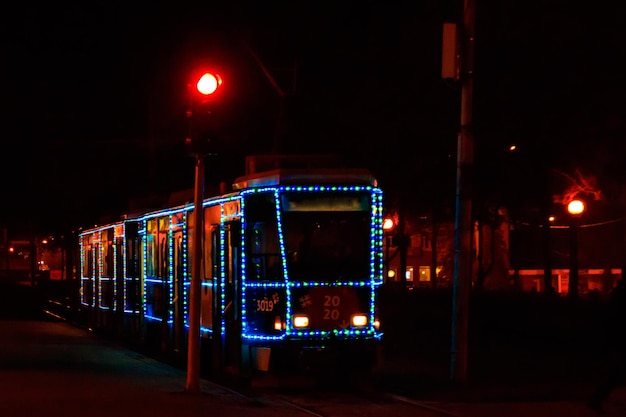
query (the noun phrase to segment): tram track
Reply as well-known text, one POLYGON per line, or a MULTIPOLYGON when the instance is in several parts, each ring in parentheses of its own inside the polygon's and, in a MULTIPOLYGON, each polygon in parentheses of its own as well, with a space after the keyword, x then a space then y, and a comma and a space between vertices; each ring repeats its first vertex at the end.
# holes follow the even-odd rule
MULTIPOLYGON (((249 389, 238 389, 217 382, 206 380, 218 391, 237 398, 243 403, 252 407, 279 406, 284 409, 292 409, 294 416, 299 415, 318 417, 384 417, 388 416, 407 417, 464 417, 459 414, 445 409, 440 403, 431 401, 421 401, 376 388, 371 380, 365 375, 350 376, 337 374, 323 378, 310 376, 290 376, 265 374, 249 389)), ((63 303, 50 299, 42 309, 43 315, 53 319, 68 321, 67 310, 63 303)))
POLYGON ((387 395, 385 401, 373 400, 360 396, 341 393, 320 398, 287 396, 281 395, 273 398, 308 415, 319 417, 383 417, 387 416, 406 417, 464 417, 439 406, 435 403, 429 403, 393 395, 387 395))
MULTIPOLYGON (((252 407, 278 406, 283 409, 293 409, 293 416, 336 417, 464 417, 464 416, 445 409, 440 403, 431 401, 421 401, 379 389, 365 376, 355 376, 351 377, 336 375, 322 379, 318 377, 274 375, 267 374, 261 377, 252 387, 245 389, 236 388, 208 379, 204 380, 212 387, 210 391, 237 398, 241 402, 252 407)), ((68 318, 56 313, 64 309, 59 309, 57 303, 50 303, 54 308, 43 309, 43 313, 50 318, 66 321, 68 318)))
POLYGON ((307 415, 318 417, 384 417, 388 416, 405 417, 464 417, 464 416, 446 409, 441 403, 430 401, 422 401, 376 389, 366 385, 353 384, 340 387, 325 388, 313 384, 296 387, 292 385, 267 389, 255 390, 249 393, 239 393, 251 401, 280 403, 284 405, 307 415))

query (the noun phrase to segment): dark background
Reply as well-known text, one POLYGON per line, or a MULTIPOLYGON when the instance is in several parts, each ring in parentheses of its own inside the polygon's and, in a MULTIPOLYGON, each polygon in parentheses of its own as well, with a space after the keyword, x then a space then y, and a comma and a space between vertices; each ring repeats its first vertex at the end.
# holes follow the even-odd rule
MULTIPOLYGON (((244 155, 275 152, 286 153, 339 154, 348 165, 371 168, 386 192, 387 208, 405 204, 421 212, 434 203, 453 207, 456 148, 460 106, 460 85, 440 79, 442 23, 446 21, 462 22, 463 2, 456 0, 399 1, 292 1, 31 3, 17 4, 2 15, 2 146, 0 150, 0 223, 18 229, 31 220, 37 230, 54 232, 95 223, 103 216, 125 211, 132 198, 193 187, 194 161, 184 150, 187 77, 193 69, 210 62, 224 74, 223 102, 217 112, 222 132, 219 155, 207 159, 207 182, 230 182, 244 171, 244 155), (275 77, 281 91, 271 86, 258 61, 275 77)), ((585 3, 565 1, 476 0, 476 50, 474 106, 476 196, 518 207, 532 205, 546 194, 563 192, 568 181, 551 181, 547 171, 573 175, 577 170, 594 179, 605 199, 623 208, 625 110, 623 65, 626 6, 622 2, 607 0, 585 3), (519 147, 514 157, 507 150, 512 143, 519 147)))

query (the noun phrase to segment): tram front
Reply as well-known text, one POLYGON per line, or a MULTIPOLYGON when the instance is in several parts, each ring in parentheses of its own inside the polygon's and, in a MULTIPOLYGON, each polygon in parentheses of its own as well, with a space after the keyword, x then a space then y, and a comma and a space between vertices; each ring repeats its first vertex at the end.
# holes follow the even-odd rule
POLYGON ((246 275, 249 279, 246 328, 257 342, 264 342, 271 349, 272 363, 291 367, 295 362, 307 367, 325 365, 347 365, 353 368, 370 368, 375 362, 379 337, 376 303, 376 290, 382 282, 382 197, 380 189, 370 186, 333 186, 283 186, 266 193, 258 193, 247 201, 247 243, 251 253, 248 257, 246 275), (263 330, 271 328, 266 337, 262 337, 263 330))

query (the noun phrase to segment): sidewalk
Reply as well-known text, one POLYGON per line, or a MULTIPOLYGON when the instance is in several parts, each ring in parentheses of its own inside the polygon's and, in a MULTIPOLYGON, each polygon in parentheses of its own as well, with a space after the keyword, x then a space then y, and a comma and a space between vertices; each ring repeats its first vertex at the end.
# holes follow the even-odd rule
POLYGON ((471 381, 464 385, 454 386, 447 382, 440 382, 438 386, 431 382, 437 380, 419 377, 420 373, 425 367, 407 360, 391 360, 387 358, 378 369, 378 377, 396 381, 394 386, 400 394, 391 396, 395 399, 418 404, 427 408, 446 411, 452 417, 555 417, 559 416, 570 417, 626 416, 626 374, 621 386, 617 387, 603 405, 604 413, 599 413, 587 407, 587 401, 591 392, 595 389, 596 379, 582 381, 578 378, 567 379, 567 375, 555 380, 553 375, 542 380, 536 376, 527 380, 508 381, 491 380, 471 381))
MULTIPOLYGON (((600 414, 586 407, 584 403, 567 401, 546 401, 510 402, 420 402, 420 404, 426 407, 431 407, 435 410, 442 410, 448 413, 448 417, 596 417, 600 416, 615 417, 626 415, 626 402, 619 403, 612 400, 605 405, 605 413, 600 414)), ((414 401, 407 398, 408 402, 414 401)))
POLYGON ((131 416, 170 417, 220 416, 224 417, 250 415, 265 417, 281 417, 306 415, 279 403, 262 406, 223 387, 203 380, 201 384, 201 394, 191 394, 184 391, 186 380, 185 372, 115 345, 107 343, 87 332, 64 322, 25 320, 0 320, 0 416, 49 417, 92 417, 131 416))
MULTIPOLYGON (((183 370, 173 367, 101 339, 93 334, 62 321, 14 320, 0 320, 0 416, 57 417, 145 416, 156 417, 204 417, 208 416, 227 417, 253 416, 266 417, 295 417, 312 415, 277 401, 260 403, 209 381, 201 380, 201 394, 185 393, 186 374, 183 370)), ((512 393, 511 387, 477 386, 471 388, 442 390, 430 398, 396 395, 395 399, 418 404, 414 416, 493 417, 541 417, 545 416, 590 417, 599 415, 587 408, 583 400, 524 400, 523 387, 512 393)), ((626 416, 626 388, 619 388, 606 404, 607 416, 626 416)), ((355 415, 333 408, 331 403, 332 417, 346 417, 355 415)))

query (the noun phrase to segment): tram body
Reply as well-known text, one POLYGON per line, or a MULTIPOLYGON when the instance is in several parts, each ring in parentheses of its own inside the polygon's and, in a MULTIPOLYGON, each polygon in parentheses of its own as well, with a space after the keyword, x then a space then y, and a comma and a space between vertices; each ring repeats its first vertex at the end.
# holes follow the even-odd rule
MULTIPOLYGON (((300 366, 348 364, 357 368, 370 368, 375 362, 379 338, 376 297, 383 271, 382 238, 382 192, 369 174, 354 170, 311 173, 281 169, 242 177, 235 181, 232 192, 205 199, 203 203, 200 336, 203 368, 211 372, 232 369, 241 374, 300 366)), ((198 231, 194 224, 194 204, 189 204, 128 216, 117 222, 83 231, 80 235, 80 318, 94 328, 115 334, 133 342, 185 359, 187 350, 192 262, 192 244, 198 231)))

